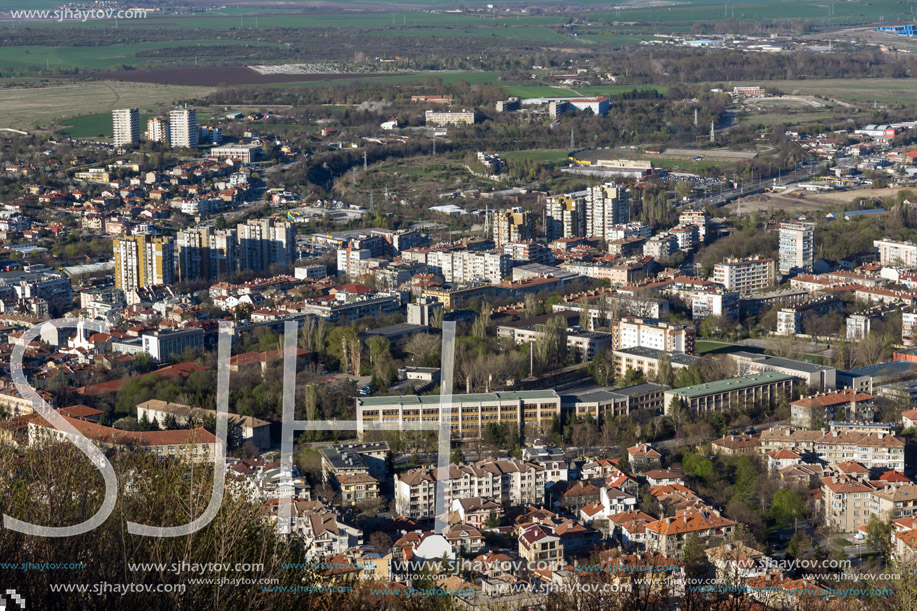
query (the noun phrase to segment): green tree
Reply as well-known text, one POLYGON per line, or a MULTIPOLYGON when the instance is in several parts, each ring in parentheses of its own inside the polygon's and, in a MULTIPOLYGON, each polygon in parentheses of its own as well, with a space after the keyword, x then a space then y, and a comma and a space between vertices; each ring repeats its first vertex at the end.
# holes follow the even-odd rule
POLYGON ((894 527, 890 519, 882 519, 875 515, 872 515, 866 527, 866 544, 880 552, 884 558, 889 559, 891 551, 892 535, 894 527))
POLYGON ((806 509, 806 504, 805 500, 800 493, 795 490, 788 488, 782 488, 775 493, 773 497, 769 513, 770 518, 781 528, 786 528, 793 524, 795 520, 805 515, 806 509))

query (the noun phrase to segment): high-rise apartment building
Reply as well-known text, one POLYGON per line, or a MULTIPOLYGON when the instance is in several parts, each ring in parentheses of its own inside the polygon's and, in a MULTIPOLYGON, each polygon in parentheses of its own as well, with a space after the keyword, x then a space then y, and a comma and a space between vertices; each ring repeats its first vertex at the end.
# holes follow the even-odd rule
POLYGON ((531 213, 518 207, 507 210, 491 212, 491 221, 493 229, 493 240, 498 247, 514 242, 521 242, 530 241, 534 238, 533 219, 531 213))
POLYGON ((196 111, 193 109, 175 109, 170 112, 170 141, 173 148, 181 147, 192 148, 198 146, 199 132, 196 119, 196 111))
POLYGON ((549 242, 558 239, 585 236, 586 222, 586 199, 584 193, 572 193, 550 197, 547 201, 546 210, 546 237, 549 242))
POLYGON ((177 235, 178 276, 179 281, 203 280, 214 280, 228 276, 238 270, 237 239, 236 229, 218 230, 212 227, 206 226, 180 231, 177 235))
POLYGON ((726 289, 744 294, 751 293, 774 285, 776 280, 774 259, 768 258, 755 257, 744 259, 730 258, 714 266, 714 282, 722 284, 726 289))
POLYGON ((172 237, 154 237, 147 235, 136 235, 134 236, 123 236, 113 241, 116 288, 126 291, 136 288, 160 285, 170 285, 174 283, 174 241, 172 237))
POLYGON ((140 143, 139 123, 139 111, 135 108, 129 108, 127 109, 116 109, 112 111, 113 123, 113 144, 116 146, 132 146, 140 143))
POLYGON ((779 273, 784 274, 801 271, 812 271, 814 264, 814 232, 815 224, 806 222, 791 222, 779 224, 779 273))
POLYGON ((168 143, 171 139, 171 131, 169 122, 161 117, 156 117, 148 119, 147 123, 147 128, 146 135, 148 140, 152 142, 163 142, 168 143))
POLYGON ((629 198, 625 187, 612 183, 607 183, 589 188, 586 194, 586 210, 585 214, 586 236, 602 239, 608 239, 610 228, 614 225, 628 222, 630 218, 629 209, 629 198))
POLYGON ((257 271, 268 271, 271 265, 275 263, 284 266, 292 264, 294 259, 295 245, 295 231, 292 223, 284 222, 276 222, 272 219, 253 219, 244 224, 239 224, 237 228, 239 267, 240 271, 252 270, 257 271))

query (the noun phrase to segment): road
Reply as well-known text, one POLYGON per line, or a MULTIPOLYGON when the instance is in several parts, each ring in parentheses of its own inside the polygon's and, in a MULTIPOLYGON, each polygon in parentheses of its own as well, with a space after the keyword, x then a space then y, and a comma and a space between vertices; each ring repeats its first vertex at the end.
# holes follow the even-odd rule
MULTIPOLYGON (((758 180, 747 183, 741 184, 739 189, 730 189, 705 198, 701 198, 683 205, 679 209, 686 209, 690 208, 701 209, 710 206, 720 206, 739 198, 762 192, 767 188, 775 186, 784 186, 823 174, 824 166, 820 163, 808 163, 791 172, 780 176, 776 181, 772 178, 758 180)), ((838 167, 844 167, 840 163, 838 167)))

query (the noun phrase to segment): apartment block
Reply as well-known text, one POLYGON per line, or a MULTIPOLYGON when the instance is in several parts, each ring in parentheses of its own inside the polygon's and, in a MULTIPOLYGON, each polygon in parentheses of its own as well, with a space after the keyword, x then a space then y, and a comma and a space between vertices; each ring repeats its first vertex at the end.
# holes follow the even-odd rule
POLYGON ((868 483, 844 476, 821 477, 825 521, 827 525, 842 533, 849 533, 858 531, 859 527, 867 525, 871 516, 877 513, 876 508, 872 500, 873 487, 868 483))
POLYGON ((196 118, 196 110, 192 109, 175 109, 170 112, 170 143, 173 148, 193 148, 198 146, 199 140, 199 131, 196 118))
POLYGON ((668 352, 646 347, 619 348, 613 351, 615 374, 619 376, 624 375, 628 369, 641 372, 649 379, 653 379, 658 371, 660 360, 665 356, 668 360, 673 371, 700 363, 700 357, 677 352, 668 352))
POLYGON ((154 237, 147 235, 138 235, 134 236, 123 236, 113 240, 116 288, 127 291, 137 288, 161 285, 174 285, 174 270, 175 266, 174 249, 174 239, 170 237, 154 237))
POLYGON ((759 450, 764 453, 777 449, 797 449, 815 455, 818 460, 827 465, 834 465, 849 461, 856 461, 868 469, 875 469, 905 471, 905 443, 903 439, 885 432, 873 432, 806 430, 780 427, 767 429, 761 432, 759 450))
POLYGON ((822 393, 798 399, 790 404, 791 410, 791 426, 806 428, 821 427, 834 420, 872 422, 874 414, 874 396, 851 388, 845 388, 834 392, 822 393))
POLYGON ((238 271, 237 238, 235 229, 220 230, 207 226, 179 231, 176 237, 178 260, 178 281, 209 280, 216 280, 224 278, 238 271))
POLYGON ((783 335, 793 335, 805 333, 805 322, 807 317, 824 315, 841 312, 843 308, 843 301, 836 297, 830 296, 822 296, 804 303, 782 308, 778 312, 776 333, 783 335))
POLYGON ((124 146, 132 146, 140 143, 139 117, 139 111, 135 108, 129 109, 116 109, 112 111, 113 123, 113 143, 115 147, 124 146))
POLYGON ((590 187, 586 192, 586 236, 608 240, 612 226, 629 222, 630 218, 629 196, 625 187, 612 182, 590 187))
POLYGON ((737 291, 741 294, 746 294, 762 290, 773 286, 776 281, 776 264, 774 259, 756 257, 745 259, 730 258, 715 266, 713 278, 714 282, 721 284, 728 290, 737 291))
MULTIPOLYGON (((168 419, 173 419, 177 427, 190 427, 196 423, 202 423, 207 419, 216 417, 217 411, 154 399, 136 405, 138 422, 144 419, 163 428, 168 424, 168 419)), ((267 450, 271 447, 270 428, 270 423, 251 416, 244 416, 230 412, 227 416, 228 423, 233 426, 238 426, 241 432, 242 443, 251 441, 259 450, 267 450)))
POLYGON ((239 264, 239 271, 252 271, 269 272, 271 265, 289 266, 294 262, 295 244, 295 230, 293 224, 288 222, 280 222, 268 219, 253 219, 244 224, 238 224, 236 230, 238 242, 239 264))
POLYGON ((186 349, 195 350, 202 350, 204 346, 204 331, 200 328, 190 328, 173 331, 156 330, 141 336, 143 351, 149 354, 158 362, 165 361, 175 355, 181 355, 186 349))
POLYGON ((779 266, 778 271, 782 274, 788 274, 803 271, 812 271, 814 263, 814 235, 815 223, 795 222, 793 223, 781 223, 779 227, 779 266))
POLYGON ((495 459, 491 458, 472 464, 452 464, 445 468, 431 467, 414 469, 395 476, 395 511, 402 516, 415 519, 435 518, 436 483, 440 482, 443 487, 444 512, 452 508, 454 500, 479 497, 488 498, 507 505, 544 504, 546 476, 544 467, 536 462, 513 459, 495 459))
POLYGON ((611 322, 612 345, 615 350, 636 347, 644 347, 669 352, 679 352, 691 355, 695 350, 696 329, 685 325, 681 325, 655 319, 626 316, 620 320, 611 322))
POLYGON ((793 385, 797 380, 791 376, 773 372, 766 372, 758 374, 728 379, 714 382, 668 390, 665 393, 664 413, 669 414, 673 402, 676 398, 680 399, 683 407, 691 411, 702 412, 712 412, 729 410, 744 405, 750 405, 763 403, 774 404, 780 395, 790 397, 793 391, 793 385))
POLYGON ((901 266, 910 268, 917 267, 917 244, 910 241, 896 241, 885 238, 881 240, 874 240, 874 248, 878 254, 880 263, 886 266, 901 266))
POLYGON ((513 242, 519 242, 530 241, 534 239, 534 227, 531 213, 517 207, 508 210, 496 211, 490 213, 493 241, 498 248, 513 242))
POLYGON ((425 113, 425 121, 427 126, 469 125, 473 125, 476 119, 474 111, 441 111, 427 110, 425 113))
POLYGON ((395 423, 399 424, 423 422, 450 423, 452 436, 461 439, 479 438, 484 428, 491 423, 505 423, 513 430, 521 433, 528 427, 536 431, 560 417, 561 409, 561 397, 552 390, 461 394, 452 395, 449 402, 443 405, 439 396, 419 396, 415 395, 380 397, 355 397, 358 424, 357 431, 360 438, 365 433, 367 423, 395 423))
POLYGON ((147 139, 152 142, 169 143, 171 140, 171 130, 168 120, 158 117, 148 119, 146 134, 147 139))
POLYGON ((585 192, 554 196, 547 199, 546 208, 546 237, 548 242, 558 239, 586 236, 586 201, 585 192))

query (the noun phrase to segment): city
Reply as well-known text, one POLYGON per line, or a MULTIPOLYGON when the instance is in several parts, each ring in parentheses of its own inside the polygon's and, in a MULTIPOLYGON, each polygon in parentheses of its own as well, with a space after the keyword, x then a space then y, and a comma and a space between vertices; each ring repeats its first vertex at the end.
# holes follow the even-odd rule
POLYGON ((917 601, 917 106, 913 101, 914 16, 892 3, 634 1, 611 7, 590 1, 343 3, 206 2, 0 2, 0 534, 0 610, 127 608, 551 610, 909 610, 917 601))

